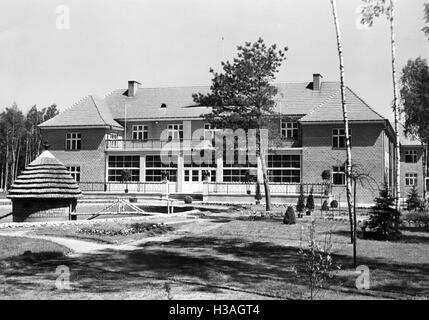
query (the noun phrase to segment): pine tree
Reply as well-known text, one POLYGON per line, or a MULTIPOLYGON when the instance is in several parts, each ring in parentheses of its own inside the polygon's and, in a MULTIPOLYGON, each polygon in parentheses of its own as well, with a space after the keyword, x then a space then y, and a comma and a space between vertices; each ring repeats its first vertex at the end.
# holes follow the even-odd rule
POLYGON ((418 209, 420 205, 421 201, 421 200, 419 196, 418 191, 415 185, 414 185, 410 191, 410 193, 409 193, 406 201, 407 205, 407 207, 409 211, 418 209))
POLYGON ((300 195, 298 199, 298 201, 296 207, 297 212, 300 214, 304 211, 305 207, 305 201, 303 189, 303 185, 301 183, 300 188, 300 195))
POLYGON ((307 210, 311 212, 313 211, 315 207, 313 193, 313 188, 311 188, 309 196, 307 197, 306 208, 307 210))
POLYGON ((399 211, 397 211, 395 207, 395 203, 396 199, 390 194, 389 189, 386 183, 380 191, 379 197, 375 198, 375 206, 371 208, 369 221, 367 226, 376 234, 377 238, 384 239, 393 239, 401 235, 398 228, 399 222, 399 211))

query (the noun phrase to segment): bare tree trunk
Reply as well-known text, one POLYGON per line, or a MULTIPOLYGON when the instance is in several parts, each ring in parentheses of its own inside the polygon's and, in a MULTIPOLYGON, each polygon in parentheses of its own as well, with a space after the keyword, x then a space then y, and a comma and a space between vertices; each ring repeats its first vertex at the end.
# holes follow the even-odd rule
POLYGON ((262 154, 259 155, 260 159, 261 167, 263 178, 264 190, 265 194, 266 206, 266 211, 271 211, 271 198, 270 191, 269 182, 268 178, 266 174, 266 169, 264 155, 262 154))
POLYGON ((266 172, 265 159, 265 155, 263 151, 265 146, 263 142, 265 139, 261 133, 262 123, 261 124, 261 119, 259 119, 259 128, 257 131, 257 157, 259 157, 263 178, 264 191, 265 197, 266 207, 266 211, 271 211, 271 196, 270 192, 269 181, 266 172))
POLYGON ((349 214, 351 237, 351 241, 353 244, 353 208, 351 190, 351 151, 349 130, 349 126, 347 112, 347 108, 345 92, 344 69, 344 65, 342 47, 341 36, 338 17, 337 13, 336 2, 335 0, 331 0, 333 14, 337 40, 337 46, 339 58, 340 78, 341 95, 342 103, 343 118, 344 122, 345 129, 346 147, 346 191, 349 214))
POLYGON ((19 168, 20 151, 22 142, 20 141, 22 141, 21 134, 18 139, 17 146, 16 165, 14 175, 14 179, 12 180, 15 180, 18 174, 19 168))
POLYGON ((5 191, 7 191, 9 186, 8 187, 9 167, 9 135, 7 131, 6 136, 6 150, 5 167, 5 191))
POLYGON ((357 266, 357 224, 356 205, 356 188, 357 180, 355 177, 354 182, 354 197, 353 206, 354 204, 353 213, 353 265, 355 269, 357 266))
POLYGON ((424 145, 424 154, 425 152, 424 159, 425 159, 424 162, 423 167, 424 165, 423 172, 424 181, 423 189, 424 199, 426 199, 427 195, 427 184, 426 179, 427 181, 428 162, 429 150, 428 145, 428 141, 426 141, 426 143, 424 145))
POLYGON ((396 67, 396 47, 394 29, 394 1, 390 0, 390 24, 391 46, 391 51, 392 73, 393 86, 394 98, 393 102, 394 120, 394 128, 396 137, 395 141, 396 171, 396 208, 399 212, 400 208, 400 194, 401 196, 400 187, 400 154, 399 127, 398 129, 399 122, 398 89, 396 67))

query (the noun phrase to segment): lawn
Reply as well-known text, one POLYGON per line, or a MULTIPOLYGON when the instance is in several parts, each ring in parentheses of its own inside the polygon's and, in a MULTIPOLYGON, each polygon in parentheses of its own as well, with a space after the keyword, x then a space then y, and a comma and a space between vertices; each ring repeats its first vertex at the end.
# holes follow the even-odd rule
MULTIPOLYGON (((175 226, 175 230, 164 234, 164 242, 158 237, 151 241, 140 244, 136 250, 118 250, 108 249, 94 253, 75 256, 62 256, 52 260, 27 261, 11 257, 5 260, 14 261, 14 267, 2 269, 1 274, 5 280, 2 299, 12 299, 39 298, 46 299, 167 299, 167 286, 173 299, 296 299, 308 297, 308 286, 305 280, 297 277, 293 267, 301 263, 298 254, 301 237, 305 237, 310 218, 298 219, 297 225, 284 225, 279 217, 256 219, 250 219, 247 212, 212 213, 206 212, 189 219, 190 223, 175 226), (71 271, 71 290, 59 291, 54 288, 55 268, 59 265, 67 265, 71 271)), ((328 233, 332 233, 334 262, 342 266, 319 294, 318 299, 370 299, 374 298, 415 299, 427 299, 429 295, 429 231, 409 229, 403 231, 405 237, 399 242, 387 242, 358 239, 358 263, 369 267, 370 273, 370 290, 359 290, 354 286, 358 274, 351 266, 352 248, 349 242, 348 223, 318 219, 316 225, 318 235, 322 240, 328 233)))
POLYGON ((71 251, 67 248, 50 241, 20 237, 0 236, 0 260, 4 260, 9 258, 23 255, 25 251, 30 251, 33 253, 56 253, 65 254, 71 251))

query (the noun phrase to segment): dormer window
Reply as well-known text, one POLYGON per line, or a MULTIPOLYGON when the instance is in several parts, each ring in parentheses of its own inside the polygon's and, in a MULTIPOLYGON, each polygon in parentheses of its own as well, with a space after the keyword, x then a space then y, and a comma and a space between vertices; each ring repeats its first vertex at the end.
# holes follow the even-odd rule
POLYGON ((162 103, 161 106, 161 108, 167 108, 167 105, 164 103, 162 103))
POLYGON ((417 154, 417 150, 406 150, 405 153, 405 162, 408 163, 417 163, 418 158, 417 154))

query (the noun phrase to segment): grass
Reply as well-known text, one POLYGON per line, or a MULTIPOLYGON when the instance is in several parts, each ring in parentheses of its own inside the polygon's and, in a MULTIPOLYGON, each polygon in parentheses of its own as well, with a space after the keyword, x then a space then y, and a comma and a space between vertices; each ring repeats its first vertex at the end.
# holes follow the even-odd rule
MULTIPOLYGON (((245 212, 212 214, 206 212, 194 218, 185 231, 179 227, 173 232, 176 236, 171 238, 166 233, 167 241, 154 241, 141 244, 137 250, 106 250, 92 254, 62 257, 40 263, 31 263, 20 260, 14 266, 0 271, 5 280, 4 298, 33 298, 37 292, 38 299, 130 299, 167 299, 166 285, 171 288, 170 293, 174 299, 295 299, 308 297, 308 287, 305 281, 296 277, 293 267, 300 263, 298 252, 301 237, 305 236, 310 219, 298 219, 297 225, 284 225, 279 218, 249 219, 245 212), (68 265, 71 271, 72 289, 64 292, 54 290, 52 274, 58 264, 68 265)), ((404 239, 399 242, 387 242, 358 239, 358 263, 370 267, 370 290, 364 291, 355 289, 355 282, 358 274, 352 267, 352 248, 349 242, 348 224, 339 222, 316 219, 316 229, 321 240, 328 233, 332 233, 334 262, 342 266, 342 270, 337 272, 317 298, 324 299, 429 298, 429 232, 410 228, 403 230, 404 239)))
POLYGON ((30 251, 34 253, 48 253, 57 252, 63 254, 70 252, 71 251, 67 248, 50 241, 37 239, 33 239, 22 237, 0 236, 0 259, 7 259, 9 258, 23 255, 26 251, 30 251))

